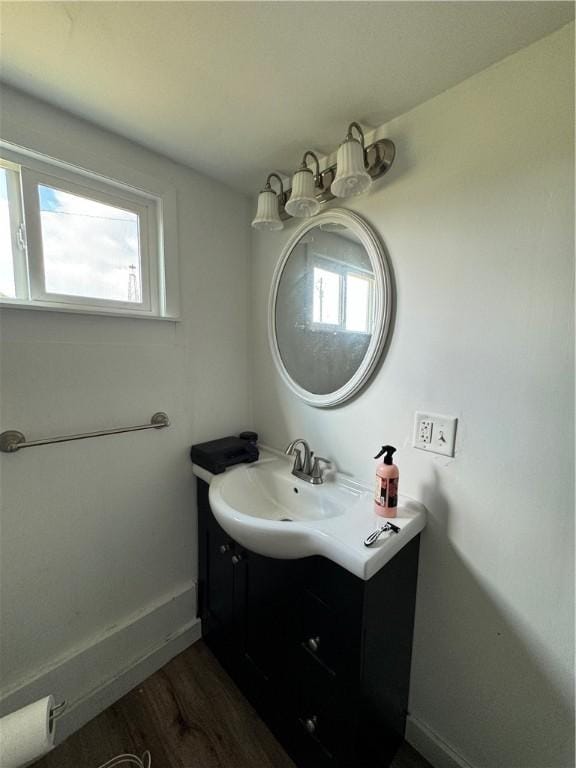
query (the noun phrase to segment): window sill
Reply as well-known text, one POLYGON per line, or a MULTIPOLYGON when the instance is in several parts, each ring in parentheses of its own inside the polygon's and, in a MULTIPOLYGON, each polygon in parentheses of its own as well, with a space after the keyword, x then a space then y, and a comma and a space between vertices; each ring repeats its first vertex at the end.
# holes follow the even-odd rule
POLYGON ((82 308, 63 304, 36 302, 32 303, 24 301, 5 299, 0 299, 0 309, 12 309, 54 312, 95 316, 135 318, 143 320, 149 320, 178 322, 182 321, 180 316, 157 315, 150 312, 140 312, 129 310, 122 310, 115 308, 103 308, 90 307, 82 308))
POLYGON ((358 331, 350 330, 338 325, 333 325, 313 323, 307 326, 307 329, 315 333, 330 333, 337 334, 335 333, 363 336, 372 336, 372 331, 358 331))

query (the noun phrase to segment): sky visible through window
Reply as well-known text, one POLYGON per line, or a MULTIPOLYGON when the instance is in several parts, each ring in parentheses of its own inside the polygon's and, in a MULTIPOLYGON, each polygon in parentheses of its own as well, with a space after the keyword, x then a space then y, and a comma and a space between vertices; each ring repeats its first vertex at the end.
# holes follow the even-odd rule
POLYGON ((368 324, 368 315, 370 295, 370 285, 368 279, 362 277, 358 275, 348 274, 346 277, 347 282, 346 293, 346 329, 349 331, 361 332, 365 333, 369 331, 368 324))
POLYGON ((38 185, 39 195, 46 291, 51 293, 137 303, 141 301, 141 270, 139 248, 139 222, 137 214, 43 185, 38 185))

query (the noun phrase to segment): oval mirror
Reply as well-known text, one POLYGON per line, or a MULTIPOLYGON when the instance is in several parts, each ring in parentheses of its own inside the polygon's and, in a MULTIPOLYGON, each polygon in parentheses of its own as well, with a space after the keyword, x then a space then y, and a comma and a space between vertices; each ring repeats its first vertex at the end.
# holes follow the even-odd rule
POLYGON ((334 209, 307 221, 301 225, 286 245, 274 272, 269 305, 269 334, 273 357, 283 379, 296 395, 311 405, 325 407, 341 403, 353 396, 365 385, 376 366, 389 334, 392 303, 392 281, 387 257, 377 235, 359 215, 345 210, 334 209))

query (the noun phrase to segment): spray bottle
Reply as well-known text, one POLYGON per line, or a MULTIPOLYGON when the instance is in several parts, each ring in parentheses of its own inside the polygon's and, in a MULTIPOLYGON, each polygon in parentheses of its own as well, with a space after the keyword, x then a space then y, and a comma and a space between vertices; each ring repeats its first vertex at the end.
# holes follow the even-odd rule
POLYGON ((383 446, 381 450, 374 459, 380 458, 385 453, 383 463, 379 464, 376 471, 376 483, 374 505, 375 513, 381 516, 391 518, 395 518, 397 513, 399 470, 392 460, 392 456, 397 450, 391 446, 383 446))

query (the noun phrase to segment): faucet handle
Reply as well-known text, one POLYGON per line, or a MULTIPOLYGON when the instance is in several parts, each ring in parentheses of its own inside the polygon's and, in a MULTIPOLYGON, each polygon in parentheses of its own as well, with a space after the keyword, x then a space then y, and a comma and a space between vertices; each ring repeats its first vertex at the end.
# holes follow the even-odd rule
POLYGON ((313 465, 311 475, 312 478, 322 478, 322 469, 320 466, 320 461, 328 468, 332 466, 332 462, 329 460, 319 456, 314 457, 313 465))
POLYGON ((294 457, 293 471, 302 471, 303 467, 302 460, 302 454, 299 448, 293 448, 291 453, 294 457))

